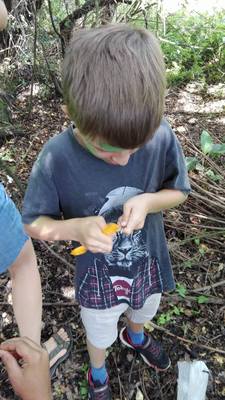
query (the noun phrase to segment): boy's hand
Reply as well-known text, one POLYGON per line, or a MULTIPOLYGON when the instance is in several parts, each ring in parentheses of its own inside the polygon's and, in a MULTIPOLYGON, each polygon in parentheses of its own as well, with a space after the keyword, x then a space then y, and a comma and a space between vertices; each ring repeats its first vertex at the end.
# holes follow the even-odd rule
POLYGON ((48 400, 52 399, 50 382, 48 354, 44 349, 31 340, 25 337, 20 338, 14 338, 3 342, 0 346, 0 357, 8 373, 9 379, 16 394, 20 396, 24 400, 48 400), (22 365, 18 364, 16 358, 18 358, 22 361, 22 365))
POLYGON ((89 217, 81 218, 79 223, 77 235, 78 237, 78 241, 90 251, 94 253, 111 253, 113 244, 112 236, 108 236, 102 232, 103 229, 106 225, 104 218, 100 216, 95 216, 93 217, 89 217))
POLYGON ((142 195, 138 195, 131 198, 124 204, 123 209, 123 215, 119 218, 118 223, 121 227, 124 233, 127 235, 131 234, 134 230, 141 229, 144 227, 146 217, 149 211, 149 194, 140 194, 142 195))
POLYGON ((163 189, 159 191, 154 193, 145 193, 135 196, 131 198, 124 204, 123 211, 123 215, 119 218, 118 223, 122 228, 124 233, 128 235, 131 234, 134 230, 143 228, 147 214, 150 213, 156 213, 166 209, 169 209, 178 205, 184 202, 187 196, 187 194, 179 190, 171 189, 163 189))

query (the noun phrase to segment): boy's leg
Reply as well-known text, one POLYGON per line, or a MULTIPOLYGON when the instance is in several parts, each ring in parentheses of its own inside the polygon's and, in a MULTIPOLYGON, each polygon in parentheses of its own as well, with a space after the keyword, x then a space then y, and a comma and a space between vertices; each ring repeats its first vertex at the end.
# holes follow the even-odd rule
POLYGON ((87 340, 87 347, 90 359, 90 362, 93 367, 97 369, 101 368, 104 365, 105 361, 106 349, 101 349, 94 346, 90 343, 88 339, 87 340))
POLYGON ((146 364, 159 370, 165 370, 169 367, 171 363, 169 358, 163 349, 161 344, 155 340, 148 334, 144 330, 144 323, 152 319, 155 315, 159 306, 161 294, 154 294, 148 298, 142 308, 138 310, 132 310, 130 307, 127 311, 128 322, 128 326, 122 329, 120 333, 120 339, 122 343, 140 353, 146 364))
POLYGON ((104 399, 110 399, 110 392, 108 384, 108 375, 105 366, 105 357, 106 349, 111 346, 118 336, 117 327, 118 320, 120 316, 127 308, 127 304, 122 304, 111 308, 103 310, 90 309, 81 307, 81 317, 86 331, 87 343, 91 366, 89 374, 89 398, 92 399, 98 398, 94 390, 99 390, 99 387, 105 391, 105 395, 104 399))
POLYGON ((144 339, 144 326, 145 322, 152 320, 156 314, 158 310, 161 298, 161 294, 154 294, 148 298, 145 303, 142 309, 138 310, 133 310, 129 308, 126 313, 128 320, 128 331, 134 344, 136 345, 140 345, 143 343, 144 339))
POLYGON ((31 241, 24 231, 19 212, 12 201, 7 195, 2 185, 0 183, 0 233, 1 237, 0 244, 0 274, 9 270, 12 280, 12 284, 13 306, 17 322, 19 327, 20 335, 29 337, 38 343, 40 342, 41 318, 41 304, 42 306, 40 277, 37 267, 36 258, 31 241))

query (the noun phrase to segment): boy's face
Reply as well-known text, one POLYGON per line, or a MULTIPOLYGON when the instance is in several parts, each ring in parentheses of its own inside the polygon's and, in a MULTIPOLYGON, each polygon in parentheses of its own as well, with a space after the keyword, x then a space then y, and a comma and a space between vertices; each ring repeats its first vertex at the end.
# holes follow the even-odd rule
POLYGON ((112 146, 107 144, 108 143, 102 143, 100 139, 95 138, 97 139, 92 140, 83 135, 76 129, 76 136, 81 144, 90 152, 96 157, 112 165, 116 165, 123 166, 127 165, 128 162, 131 155, 137 151, 139 149, 128 149, 128 150, 117 147, 112 146))

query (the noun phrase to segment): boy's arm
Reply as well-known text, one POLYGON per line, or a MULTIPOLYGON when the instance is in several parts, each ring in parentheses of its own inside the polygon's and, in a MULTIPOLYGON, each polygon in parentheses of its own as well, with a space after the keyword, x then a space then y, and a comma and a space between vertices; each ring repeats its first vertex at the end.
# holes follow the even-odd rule
POLYGON ((40 278, 36 258, 31 240, 29 238, 24 245, 19 255, 9 269, 12 281, 12 290, 13 306, 15 315, 19 329, 20 335, 28 337, 39 344, 40 342, 41 325, 42 305, 42 299, 40 278))
POLYGON ((152 213, 156 213, 177 206, 185 201, 187 195, 179 190, 171 189, 163 189, 155 193, 147 193, 141 194, 130 199, 124 204, 123 210, 123 214, 118 221, 122 228, 125 234, 130 234, 136 229, 142 229, 144 225, 147 214, 152 213))
POLYGON ((106 235, 102 233, 106 223, 103 217, 99 216, 88 217, 67 219, 68 220, 56 220, 47 216, 41 216, 29 224, 25 224, 25 228, 28 234, 34 238, 42 240, 53 241, 59 240, 74 241, 80 242, 83 245, 89 250, 93 252, 111 252, 112 248, 112 237, 106 235))
POLYGON ((185 201, 188 195, 188 194, 184 193, 179 190, 171 189, 163 189, 155 193, 149 193, 143 194, 144 197, 146 201, 147 214, 150 213, 155 213, 168 209, 172 208, 177 206, 185 201))

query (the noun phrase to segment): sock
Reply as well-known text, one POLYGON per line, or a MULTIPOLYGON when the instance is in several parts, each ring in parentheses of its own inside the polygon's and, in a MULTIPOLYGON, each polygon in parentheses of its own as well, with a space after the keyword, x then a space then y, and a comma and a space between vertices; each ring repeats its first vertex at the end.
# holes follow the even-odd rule
POLYGON ((98 381, 102 384, 104 384, 106 382, 108 374, 107 375, 107 371, 105 367, 105 364, 103 364, 103 366, 99 368, 94 368, 96 367, 91 366, 91 374, 93 381, 94 382, 98 381))
POLYGON ((139 332, 138 333, 134 332, 128 327, 127 329, 129 337, 130 338, 132 343, 135 345, 139 345, 143 344, 144 340, 144 331, 142 330, 139 332))

